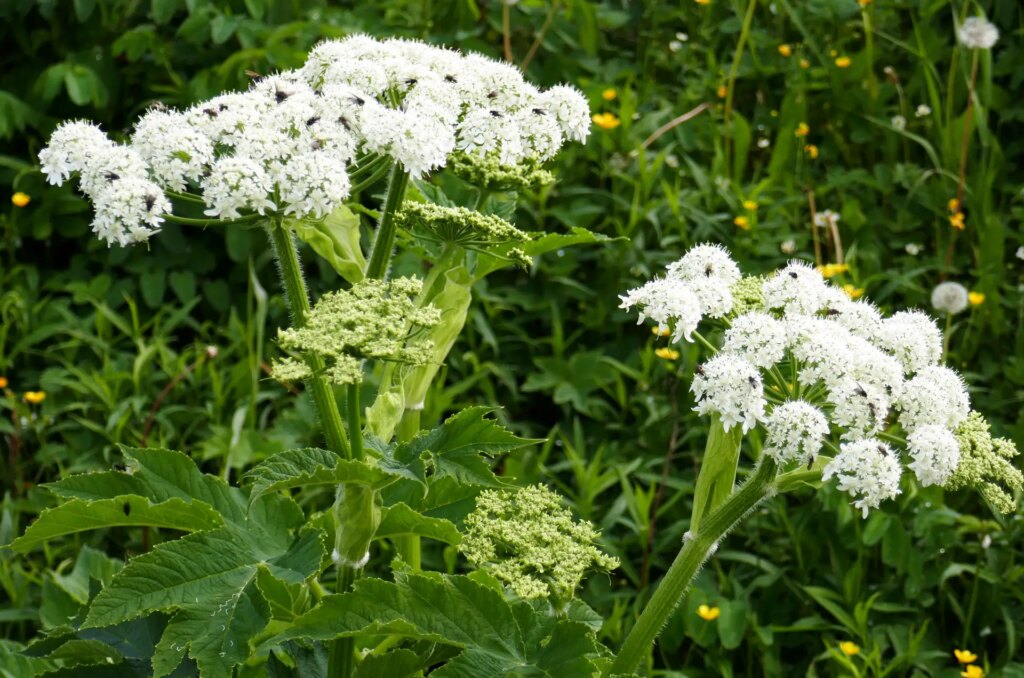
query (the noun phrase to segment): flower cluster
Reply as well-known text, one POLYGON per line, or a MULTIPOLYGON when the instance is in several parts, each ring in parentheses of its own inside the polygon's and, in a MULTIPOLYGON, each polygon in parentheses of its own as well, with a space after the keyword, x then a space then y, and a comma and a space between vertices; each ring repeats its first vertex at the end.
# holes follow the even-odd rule
MULTIPOLYGON (((1017 451, 1009 441, 991 439, 980 415, 972 412, 966 386, 958 373, 940 364, 943 336, 933 319, 921 311, 900 311, 887 318, 867 301, 856 301, 812 267, 795 261, 765 278, 743 278, 724 248, 700 244, 667 268, 665 277, 653 280, 621 297, 624 308, 639 306, 641 322, 649 317, 675 341, 696 339, 710 348, 712 343, 696 331, 705 318, 724 326, 716 355, 696 368, 692 386, 697 412, 714 416, 726 431, 739 424, 744 432, 763 426, 763 452, 781 464, 812 464, 824 450, 829 457, 822 470, 824 480, 833 479, 864 513, 898 494, 904 463, 922 486, 975 487, 1001 511, 1013 507, 1008 490, 1019 490, 1024 480, 1008 461, 1017 451)), ((964 301, 958 290, 939 290, 935 306, 947 312, 964 301)))
MULTIPOLYGON (((363 378, 362 359, 377 359, 412 364, 425 364, 431 360, 433 344, 427 340, 415 341, 414 332, 419 328, 432 327, 440 321, 440 311, 432 306, 418 307, 416 298, 422 290, 422 283, 416 278, 399 278, 391 281, 365 280, 356 284, 349 290, 325 293, 313 308, 304 327, 279 330, 278 340, 282 348, 316 356, 328 363, 325 376, 336 384, 360 383, 363 378)), ((273 371, 275 377, 282 380, 305 379, 313 374, 309 363, 293 358, 285 358, 274 364, 273 371)))
POLYGON ((153 107, 137 122, 129 144, 115 144, 93 123, 70 122, 60 126, 40 154, 42 169, 51 183, 59 185, 77 172, 82 189, 96 206, 95 233, 109 243, 127 244, 147 240, 172 210, 165 192, 197 194, 205 205, 205 216, 225 220, 271 212, 319 219, 332 211, 349 195, 351 164, 368 155, 388 156, 416 179, 446 165, 452 155, 502 167, 529 166, 532 170, 509 177, 537 175, 536 166, 554 156, 566 140, 584 141, 589 133, 589 106, 579 90, 563 85, 542 91, 525 82, 517 67, 474 54, 467 55, 413 41, 395 39, 382 41, 359 35, 318 44, 302 68, 262 78, 247 91, 222 94, 182 112, 153 107))
MULTIPOLYGON (((458 206, 451 207, 430 203, 410 202, 406 202, 396 217, 396 224, 423 239, 444 244, 455 244, 467 249, 495 252, 490 249, 496 246, 522 244, 530 240, 530 236, 498 216, 484 214, 458 206)), ((525 267, 531 263, 531 259, 519 247, 511 247, 505 255, 525 267)))
POLYGON ((595 568, 610 570, 618 567, 618 560, 600 551, 594 544, 598 534, 590 523, 574 521, 569 510, 565 508, 559 495, 541 484, 513 491, 484 491, 477 497, 475 510, 466 518, 466 532, 459 548, 474 565, 485 568, 499 579, 509 584, 518 596, 528 599, 550 597, 563 604, 568 601, 588 570, 595 568))

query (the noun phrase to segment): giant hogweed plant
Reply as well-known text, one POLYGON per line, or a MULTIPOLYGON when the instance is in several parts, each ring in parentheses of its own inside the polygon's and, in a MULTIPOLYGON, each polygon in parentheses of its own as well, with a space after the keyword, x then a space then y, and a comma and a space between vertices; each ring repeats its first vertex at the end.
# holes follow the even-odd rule
POLYGON ((126 525, 183 533, 122 564, 84 549, 77 565, 82 609, 26 649, 43 669, 63 664, 60 675, 94 675, 115 665, 134 675, 551 676, 633 675, 643 671, 655 639, 696 574, 729 530, 760 502, 779 492, 835 480, 865 514, 912 483, 977 487, 999 510, 1010 511, 1023 480, 1008 460, 1017 452, 1008 441, 992 438, 956 373, 940 365, 941 336, 931 319, 915 311, 884 317, 868 303, 852 301, 811 268, 795 263, 767 278, 743 278, 726 251, 706 244, 693 249, 658 278, 622 297, 676 341, 695 340, 710 353, 692 381, 698 410, 712 418, 691 517, 680 551, 620 648, 604 648, 596 638, 601 619, 574 595, 586 572, 618 566, 597 547, 593 527, 574 520, 556 495, 542 486, 516 489, 492 472, 491 459, 529 444, 488 418, 489 408, 472 407, 423 432, 419 418, 428 389, 464 324, 475 280, 555 247, 598 239, 580 229, 569 235, 525 234, 504 219, 517 190, 551 178, 540 166, 567 140, 585 140, 589 124, 587 102, 568 86, 538 92, 507 65, 414 43, 356 37, 317 46, 302 69, 261 79, 248 92, 226 94, 182 112, 151 110, 139 121, 128 144, 116 144, 89 123, 65 123, 40 155, 44 173, 57 184, 75 173, 96 207, 95 232, 107 242, 128 245, 151 237, 163 222, 266 228, 278 261, 294 324, 280 331, 276 378, 306 382, 320 416, 325 447, 284 451, 249 469, 237 487, 201 471, 186 454, 167 450, 124 449, 125 469, 70 477, 47 486, 58 499, 11 545, 22 553, 82 531, 126 525), (310 303, 295 240, 304 240, 342 275, 347 285, 310 303), (430 267, 425 279, 389 276, 395 242, 420 252, 430 267), (462 180, 465 206, 425 180, 443 167, 462 180), (446 544, 446 572, 423 571, 422 540, 446 544), (360 246, 357 211, 379 218, 367 257, 360 246), (756 465, 746 482, 736 487, 743 438, 756 465), (363 206, 365 191, 388 177, 379 211, 363 206), (467 559, 469 574, 454 574, 458 551, 467 559), (396 553, 389 571, 377 556, 396 553))

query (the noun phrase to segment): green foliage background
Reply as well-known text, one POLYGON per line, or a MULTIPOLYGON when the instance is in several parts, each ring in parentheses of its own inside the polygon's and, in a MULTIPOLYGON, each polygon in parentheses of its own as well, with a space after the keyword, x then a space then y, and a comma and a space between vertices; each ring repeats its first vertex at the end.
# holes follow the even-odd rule
MULTIPOLYGON (((575 512, 602 527, 604 546, 624 563, 612 578, 593 577, 583 596, 605 619, 601 640, 614 647, 679 546, 706 431, 687 390, 696 354, 684 349, 676 362, 654 356, 660 341, 618 309, 617 294, 658 272, 693 243, 709 240, 728 245, 746 272, 767 272, 789 258, 779 247, 793 239, 796 256, 814 260, 810 209, 836 211, 849 270, 842 279, 885 307, 928 306, 931 287, 945 277, 985 294, 985 302, 953 320, 950 363, 966 374, 977 407, 997 423, 997 432, 1024 444, 1024 261, 1014 253, 1024 244, 1022 187, 1024 10, 1016 0, 879 0, 862 8, 856 0, 663 2, 524 0, 511 9, 510 49, 520 63, 542 33, 526 73, 542 86, 571 82, 588 94, 595 112, 613 112, 621 126, 596 128, 586 146, 570 147, 552 164, 558 183, 520 203, 515 219, 520 228, 561 231, 580 225, 618 240, 544 255, 529 272, 503 272, 478 285, 469 323, 426 403, 425 426, 466 405, 503 405, 502 419, 522 436, 547 438, 546 444, 506 457, 500 471, 523 481, 551 483, 568 497, 575 512), (966 173, 966 228, 951 245, 947 201, 956 194, 971 56, 954 45, 954 18, 984 12, 1003 32, 996 49, 981 58, 966 173), (703 104, 696 116, 645 144, 659 127, 703 104), (801 121, 811 129, 806 139, 793 135, 801 121), (807 142, 821 150, 814 160, 802 150, 807 142), (748 231, 733 224, 741 214, 751 221, 748 231)), ((501 56, 501 3, 453 0, 334 3, 302 0, 10 0, 0 5, 0 232, 0 373, 10 382, 0 403, 0 442, 5 460, 0 544, 9 543, 52 498, 34 486, 72 472, 105 468, 118 459, 117 444, 184 449, 207 470, 231 479, 275 451, 317 444, 312 403, 266 377, 274 330, 288 321, 263 231, 198 231, 170 225, 147 246, 110 250, 89 235, 90 207, 70 186, 50 188, 34 167, 36 154, 58 120, 90 118, 117 135, 154 100, 180 107, 226 89, 247 87, 249 75, 297 66, 317 39, 360 32, 416 38, 501 56), (41 406, 23 402, 30 389, 47 392, 41 406), (15 190, 32 196, 25 209, 8 202, 15 190)), ((1024 676, 1020 637, 1024 624, 1022 520, 994 515, 979 497, 906 486, 902 496, 864 521, 831 489, 774 500, 727 540, 670 625, 655 655, 662 675, 959 675, 950 651, 969 646, 997 675, 1024 676), (696 616, 702 602, 721 608, 715 623, 696 616), (844 639, 863 647, 849 660, 835 648, 844 639)), ((0 627, 9 642, 21 642, 80 613, 83 592, 118 558, 144 551, 160 535, 123 528, 72 540, 26 559, 0 548, 0 627)), ((336 274, 325 265, 310 276, 320 290, 338 286, 336 274)), ((440 570, 454 565, 452 552, 424 554, 440 570)))

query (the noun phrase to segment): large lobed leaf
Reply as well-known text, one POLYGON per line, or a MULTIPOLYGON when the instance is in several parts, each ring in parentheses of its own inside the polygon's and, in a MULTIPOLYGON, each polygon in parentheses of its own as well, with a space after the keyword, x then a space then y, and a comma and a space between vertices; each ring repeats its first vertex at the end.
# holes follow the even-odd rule
POLYGON ((292 627, 276 640, 296 638, 328 639, 365 633, 402 635, 407 638, 446 644, 463 650, 458 656, 430 675, 445 678, 483 678, 503 676, 570 676, 582 678, 595 675, 597 669, 592 659, 599 650, 592 631, 583 623, 551 617, 544 608, 521 601, 511 605, 500 591, 465 576, 398 572, 394 583, 378 579, 364 579, 357 582, 353 592, 325 597, 317 608, 296 619, 292 627))

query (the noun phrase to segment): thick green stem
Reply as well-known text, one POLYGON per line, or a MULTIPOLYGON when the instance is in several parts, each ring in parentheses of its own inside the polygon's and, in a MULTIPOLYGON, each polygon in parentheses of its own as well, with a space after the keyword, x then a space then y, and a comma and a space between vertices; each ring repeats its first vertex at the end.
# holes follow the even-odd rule
POLYGON ((712 420, 699 474, 696 482, 690 528, 690 532, 696 532, 705 516, 719 506, 732 494, 738 465, 742 431, 739 425, 734 425, 728 432, 724 429, 719 418, 715 416, 712 420))
MULTIPOLYGON (((393 541, 394 546, 403 559, 412 569, 417 571, 421 569, 421 541, 419 535, 402 535, 396 537, 393 541)), ((413 439, 420 430, 420 409, 406 409, 398 426, 396 437, 398 442, 406 442, 413 439)))
POLYGON ((349 434, 351 441, 351 455, 354 460, 362 460, 363 454, 362 429, 360 414, 361 402, 359 384, 349 384, 347 388, 347 413, 349 428, 349 434))
POLYGON ((404 198, 409 179, 409 175, 402 165, 396 162, 393 167, 383 208, 366 273, 366 279, 382 279, 386 277, 392 254, 397 228, 394 222, 394 217, 404 198))
MULTIPOLYGON (((330 649, 328 671, 328 678, 349 678, 354 674, 355 656, 355 639, 350 637, 336 639, 330 643, 330 649)), ((336 582, 336 592, 344 593, 352 589, 352 585, 358 576, 358 571, 354 568, 339 566, 338 575, 336 582)))
POLYGON ((705 519, 698 530, 689 532, 679 553, 625 640, 615 660, 606 675, 633 674, 650 651, 655 640, 703 564, 725 534, 759 503, 771 493, 777 469, 775 462, 766 456, 762 461, 754 475, 722 505, 705 519))
MULTIPOLYGON (((282 221, 274 220, 268 228, 279 264, 281 275, 286 293, 286 299, 291 312, 293 325, 297 328, 305 326, 311 309, 307 290, 296 248, 292 235, 282 221)), ((350 457, 350 451, 336 399, 331 386, 322 375, 324 368, 323 360, 317 356, 307 354, 306 361, 313 374, 308 381, 321 422, 328 448, 332 451, 346 458, 350 457)))

